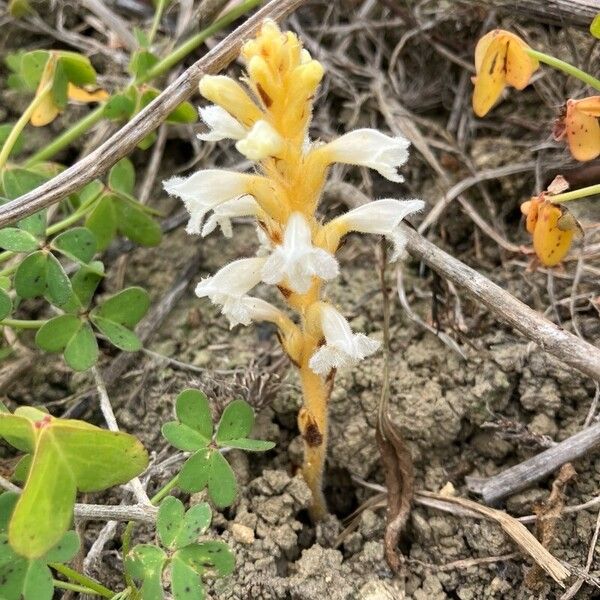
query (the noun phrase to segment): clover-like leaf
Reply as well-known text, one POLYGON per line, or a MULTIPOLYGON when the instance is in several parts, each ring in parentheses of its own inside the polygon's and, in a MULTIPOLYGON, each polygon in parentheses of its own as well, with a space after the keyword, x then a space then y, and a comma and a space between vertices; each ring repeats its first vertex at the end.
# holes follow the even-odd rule
POLYGON ((71 339, 81 328, 82 322, 77 316, 69 314, 64 314, 53 318, 47 321, 37 332, 35 341, 38 346, 47 352, 59 352, 63 351, 71 339))
POLYGON ((113 202, 112 195, 108 194, 103 194, 95 204, 93 209, 90 212, 85 222, 86 227, 92 231, 96 238, 98 249, 102 251, 107 248, 110 243, 117 233, 117 217, 113 202))
POLYGON ((132 194, 134 189, 135 179, 135 170, 133 165, 128 158, 124 158, 119 161, 109 170, 108 183, 112 190, 128 194, 132 194))
POLYGON ((208 483, 208 491, 211 498, 217 507, 222 508, 231 505, 234 501, 236 496, 237 486, 234 473, 231 467, 225 458, 217 451, 213 451, 210 458, 210 463, 208 483))
POLYGON ((199 536, 205 533, 210 525, 212 518, 212 513, 209 505, 205 502, 192 506, 185 514, 174 542, 174 548, 182 548, 198 540, 199 536))
POLYGON ((91 327, 88 322, 82 322, 80 327, 71 338, 64 349, 63 355, 66 363, 75 371, 84 371, 95 365, 98 359, 99 350, 95 335, 91 327))
POLYGON ((8 293, 4 289, 0 288, 0 320, 6 319, 12 311, 12 301, 8 293))
POLYGON ((180 557, 176 552, 171 562, 171 589, 174 600, 203 600, 205 597, 203 584, 197 572, 185 561, 184 557, 180 557))
POLYGON ((134 327, 146 313, 149 307, 150 301, 148 293, 142 287, 133 287, 127 288, 109 298, 93 311, 96 315, 101 317, 128 327, 134 327))
POLYGON ((142 347, 141 341, 131 329, 135 326, 148 310, 150 301, 148 293, 141 287, 130 287, 113 296, 90 312, 90 320, 116 347, 128 351, 136 351, 142 347))
POLYGON ((127 481, 139 474, 146 467, 148 459, 146 451, 136 438, 125 433, 107 431, 81 421, 54 418, 39 410, 19 410, 19 414, 0 413, 0 435, 12 444, 17 438, 20 446, 32 444, 24 430, 28 426, 30 430, 29 437, 33 439, 32 460, 24 490, 16 504, 9 526, 9 541, 12 548, 22 556, 33 559, 41 557, 60 541, 70 524, 77 490, 84 492, 99 491, 127 481))
POLYGON ((113 120, 125 120, 130 118, 134 115, 136 102, 135 95, 135 89, 132 94, 125 92, 112 95, 111 97, 104 106, 103 113, 106 118, 113 120))
POLYGON ((185 509, 183 503, 178 499, 173 496, 168 496, 161 502, 157 518, 157 532, 162 544, 166 547, 170 547, 174 542, 181 528, 185 513, 185 509))
POLYGON ((30 232, 17 228, 7 227, 0 230, 0 248, 15 252, 25 252, 29 253, 39 249, 39 241, 30 232))
POLYGON ((92 231, 84 227, 73 227, 60 234, 52 240, 52 247, 74 261, 85 263, 89 263, 93 257, 96 251, 96 239, 92 231))
POLYGON ((182 490, 192 493, 200 491, 205 488, 208 484, 211 466, 210 459, 213 451, 209 449, 204 449, 198 451, 186 460, 179 474, 178 485, 182 490))
POLYGON ((144 246, 155 246, 159 244, 162 238, 162 232, 159 225, 138 202, 129 200, 121 200, 115 206, 118 219, 118 230, 129 239, 134 242, 144 246))
POLYGON ((210 438, 205 438, 196 430, 182 423, 173 421, 164 424, 161 431, 166 440, 177 449, 184 451, 195 451, 201 448, 207 447, 210 442, 210 438))
POLYGON ((179 474, 178 485, 183 491, 194 493, 206 488, 215 505, 220 508, 231 505, 235 499, 237 487, 234 474, 229 464, 219 451, 214 449, 202 449, 193 454, 185 463, 179 474))
POLYGON ((97 288, 104 275, 104 264, 100 261, 94 261, 87 265, 82 265, 80 269, 73 276, 71 282, 73 290, 80 306, 85 309, 89 306, 97 288))
POLYGON ((213 427, 212 422, 212 415, 208 399, 204 393, 198 390, 189 388, 183 391, 179 394, 176 400, 176 414, 179 421, 184 424, 197 431, 205 438, 209 440, 212 438, 213 427))
POLYGON ((269 441, 244 438, 240 438, 240 439, 228 440, 223 444, 230 448, 234 448, 252 452, 264 452, 273 449, 276 443, 269 441))
POLYGON ((56 306, 60 307, 66 305, 72 297, 73 291, 70 281, 64 269, 56 257, 50 253, 46 253, 46 271, 45 275, 46 281, 46 285, 45 296, 47 300, 56 306))
POLYGON ((245 438, 251 433, 254 423, 254 412, 251 406, 244 400, 238 399, 227 405, 222 415, 217 428, 216 438, 217 444, 225 444, 230 440, 245 438))
POLYGON ((223 542, 214 540, 189 545, 177 551, 175 555, 195 570, 198 574, 202 574, 209 570, 214 570, 219 576, 226 576, 231 574, 235 566, 235 559, 228 546, 223 542))
POLYGON ((167 558, 167 556, 163 550, 155 546, 147 544, 140 544, 135 546, 125 560, 125 567, 128 573, 136 580, 142 582, 141 592, 143 600, 161 600, 164 598, 162 585, 162 574, 167 558))
POLYGON ((46 290, 46 280, 47 254, 40 250, 28 255, 19 265, 15 274, 14 283, 17 293, 20 297, 25 299, 43 296, 46 290))

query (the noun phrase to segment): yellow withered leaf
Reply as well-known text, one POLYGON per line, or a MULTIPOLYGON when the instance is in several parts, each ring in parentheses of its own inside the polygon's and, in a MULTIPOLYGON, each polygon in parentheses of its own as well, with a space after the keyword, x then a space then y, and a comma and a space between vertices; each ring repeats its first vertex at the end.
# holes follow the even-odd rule
POLYGON ((69 83, 67 92, 69 100, 76 102, 86 103, 93 102, 101 102, 108 99, 109 95, 107 91, 101 88, 92 89, 88 89, 69 83))
POLYGON ((44 126, 52 122, 58 115, 60 111, 54 100, 52 91, 48 84, 52 82, 54 78, 57 64, 57 60, 54 55, 50 55, 47 61, 36 91, 36 97, 43 93, 43 97, 30 118, 30 123, 34 126, 39 127, 44 126))
POLYGON ((534 197, 529 200, 521 204, 521 210, 522 214, 526 216, 526 228, 529 234, 533 234, 538 220, 538 216, 539 208, 541 201, 539 197, 534 197))
POLYGON ((597 116, 600 112, 600 97, 593 97, 580 100, 568 100, 564 122, 568 142, 571 153, 574 158, 581 161, 587 161, 592 160, 600 156, 600 123, 597 116))
POLYGON ((475 50, 475 63, 476 75, 474 79, 473 108, 475 113, 481 117, 485 116, 497 101, 506 85, 510 85, 520 90, 528 84, 534 71, 539 67, 538 61, 530 57, 527 52, 528 46, 517 36, 507 31, 501 30, 495 30, 483 36, 479 41, 475 50))
POLYGON ((537 221, 533 235, 533 243, 536 254, 544 266, 555 266, 565 257, 569 250, 576 232, 581 228, 566 208, 544 200, 539 207, 537 221))

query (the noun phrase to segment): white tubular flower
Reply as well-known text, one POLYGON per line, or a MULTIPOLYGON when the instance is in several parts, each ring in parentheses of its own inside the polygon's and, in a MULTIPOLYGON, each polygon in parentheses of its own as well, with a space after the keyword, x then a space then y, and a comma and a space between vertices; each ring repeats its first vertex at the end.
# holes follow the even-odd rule
POLYGON ((202 120, 209 128, 208 132, 197 135, 198 139, 205 141, 219 141, 225 139, 232 139, 239 140, 243 138, 247 132, 246 128, 223 108, 215 105, 210 105, 199 109, 199 113, 202 120))
POLYGON ((188 178, 175 177, 163 182, 165 190, 171 195, 181 198, 190 214, 190 220, 186 229, 189 234, 200 233, 202 222, 206 213, 225 202, 246 194, 249 179, 253 176, 229 171, 214 169, 209 169, 196 172, 188 178))
POLYGON ((277 155, 282 149, 284 145, 284 141, 280 134, 267 122, 263 120, 259 120, 253 126, 247 134, 236 145, 236 149, 250 160, 261 160, 268 157, 277 155))
POLYGON ((355 365, 361 360, 377 351, 380 345, 378 341, 372 339, 363 334, 357 334, 353 333, 347 320, 334 308, 330 305, 323 303, 320 310, 321 325, 326 344, 317 350, 310 359, 309 366, 316 374, 326 376, 334 368, 341 368, 355 365))
POLYGON ((222 312, 229 320, 231 329, 238 324, 249 325, 256 310, 261 310, 265 308, 261 306, 256 307, 255 303, 249 302, 247 293, 261 281, 261 270, 265 262, 266 258, 247 258, 234 261, 222 268, 212 276, 203 279, 197 284, 195 292, 198 297, 208 297, 213 304, 222 306, 222 312))
POLYGON ((205 237, 214 231, 218 224, 225 238, 232 238, 232 229, 231 218, 257 215, 259 208, 257 203, 251 195, 245 195, 225 202, 213 208, 213 213, 206 221, 201 232, 202 237, 205 237))
POLYGON ((410 142, 402 137, 390 137, 377 130, 364 128, 350 132, 327 144, 318 150, 326 152, 331 162, 336 162, 367 167, 378 171, 383 177, 395 182, 401 182, 405 179, 397 173, 397 168, 403 165, 408 159, 408 149, 410 142))
POLYGON ((292 213, 288 220, 283 236, 283 243, 275 247, 263 268, 263 281, 270 284, 275 284, 286 281, 292 291, 299 293, 306 293, 310 288, 313 276, 326 280, 332 279, 338 275, 339 267, 336 259, 326 251, 312 245, 311 232, 309 225, 301 213, 292 213))
POLYGON ((424 202, 420 200, 408 200, 383 199, 373 201, 358 207, 339 217, 335 221, 341 222, 348 230, 358 232, 383 235, 393 243, 394 249, 389 262, 397 261, 405 245, 405 239, 398 226, 405 217, 424 208, 424 202))

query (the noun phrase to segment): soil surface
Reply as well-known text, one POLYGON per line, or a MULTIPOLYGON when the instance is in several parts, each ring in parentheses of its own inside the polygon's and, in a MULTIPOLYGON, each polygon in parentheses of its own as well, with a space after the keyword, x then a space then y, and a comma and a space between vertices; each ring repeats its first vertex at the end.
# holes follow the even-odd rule
MULTIPOLYGON (((182 462, 164 461, 175 454, 160 434, 161 425, 172 418, 174 397, 187 386, 203 389, 212 399, 216 416, 233 397, 244 397, 258 409, 255 437, 276 441, 275 449, 261 456, 234 450, 228 456, 238 478, 239 494, 234 506, 215 514, 211 535, 227 541, 236 554, 235 575, 209 584, 209 598, 217 600, 393 600, 481 600, 559 598, 563 591, 543 576, 532 590, 524 582, 532 563, 495 524, 415 505, 400 543, 405 565, 400 575, 391 572, 384 558, 385 503, 368 503, 385 483, 374 433, 384 373, 381 352, 336 375, 332 399, 326 494, 331 514, 315 527, 308 518, 309 491, 298 473, 303 453, 295 419, 302 400, 297 375, 282 355, 273 328, 260 325, 230 331, 218 308, 193 296, 194 283, 233 259, 253 255, 259 247, 255 230, 249 223, 239 223, 231 241, 216 233, 205 239, 190 238, 181 227, 168 233, 158 248, 128 251, 124 283, 144 285, 156 303, 169 291, 184 267, 200 251, 200 266, 187 291, 146 344, 149 353, 140 353, 119 380, 106 382, 121 429, 139 435, 161 469, 150 470, 149 491, 158 489, 182 462)), ((529 243, 520 221, 519 204, 558 172, 546 165, 568 158, 562 146, 550 142, 549 132, 559 100, 572 92, 561 76, 545 73, 533 88, 508 98, 486 121, 477 121, 470 110, 470 74, 459 61, 470 62, 475 41, 483 27, 513 27, 569 60, 574 47, 583 61, 592 43, 578 30, 568 42, 563 29, 439 1, 420 8, 408 2, 396 14, 371 1, 330 3, 319 0, 304 7, 286 24, 300 33, 310 49, 327 67, 326 83, 316 104, 313 137, 326 138, 359 126, 379 126, 386 132, 407 113, 449 180, 434 172, 420 149, 412 152, 401 188, 365 171, 334 169, 332 178, 351 182, 373 197, 420 197, 432 208, 451 185, 485 169, 537 159, 539 167, 469 188, 464 197, 501 240, 525 246, 529 243)), ((415 464, 417 489, 438 492, 450 483, 459 495, 467 497, 466 476, 489 477, 582 430, 597 390, 593 381, 561 364, 411 258, 386 269, 391 301, 390 412, 410 447, 415 464), (438 337, 411 318, 397 296, 397 269, 411 310, 441 333, 438 337)), ((531 265, 531 254, 510 252, 478 227, 455 199, 427 237, 565 328, 599 344, 598 273, 585 251, 599 239, 591 228, 565 265, 551 272, 531 265)), ((340 254, 341 276, 327 286, 327 296, 349 318, 352 328, 381 340, 383 323, 377 239, 351 235, 340 254)), ((46 355, 4 391, 10 408, 25 404, 44 405, 55 415, 66 414, 101 424, 92 377, 72 374, 58 358, 46 355)), ((239 160, 224 143, 201 153, 193 140, 194 128, 171 128, 151 203, 167 216, 182 209, 161 191, 160 180, 185 167, 231 166, 239 160)), ((553 533, 549 549, 556 557, 583 569, 597 521, 598 506, 562 515, 553 533)), ((595 499, 600 488, 600 455, 592 453, 573 464, 578 475, 565 491, 567 506, 595 499)), ((550 494, 551 477, 500 504, 513 516, 531 515, 550 494)), ((106 547, 92 574, 102 581, 119 586, 120 546, 116 537, 106 547)), ((119 290, 121 270, 113 256, 102 294, 119 290)), ((344 209, 343 198, 331 198, 322 211, 328 217, 344 209)), ((81 531, 89 548, 102 526, 94 522, 81 531)), ((141 180, 149 157, 141 152, 132 155, 141 180)), ((598 589, 585 583, 575 598, 598 598, 598 589)), ((119 495, 88 495, 87 502, 118 501, 119 495)), ((108 367, 118 353, 105 346, 101 366, 108 367)), ((600 562, 595 556, 588 575, 600 578, 600 562)), ((593 220, 584 208, 579 212, 585 227, 593 220)), ((31 334, 24 334, 22 343, 34 349, 31 334)), ((257 294, 277 302, 266 288, 257 294)), ((9 101, 1 111, 18 110, 9 101)), ((204 496, 180 497, 195 503, 204 496)))

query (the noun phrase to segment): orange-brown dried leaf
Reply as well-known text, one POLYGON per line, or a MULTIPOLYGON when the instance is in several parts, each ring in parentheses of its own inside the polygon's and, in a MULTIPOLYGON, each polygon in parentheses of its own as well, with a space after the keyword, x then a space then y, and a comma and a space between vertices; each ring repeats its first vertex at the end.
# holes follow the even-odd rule
POLYGON ((57 117, 60 112, 59 108, 56 104, 53 97, 52 92, 48 84, 52 82, 54 78, 57 64, 56 58, 52 55, 48 59, 45 66, 36 91, 36 97, 43 93, 43 98, 31 115, 30 122, 33 126, 38 127, 44 126, 50 123, 57 117))
POLYGON ((69 100, 76 102, 86 103, 95 102, 101 102, 107 100, 109 96, 108 92, 101 88, 91 89, 89 90, 75 85, 69 82, 67 92, 69 100))
POLYGON ((565 124, 567 140, 572 156, 576 159, 582 161, 587 161, 592 160, 600 156, 600 124, 597 117, 589 113, 594 111, 594 103, 590 102, 584 104, 585 113, 580 107, 583 100, 568 100, 565 118, 564 122, 565 124))
POLYGON ((545 201, 539 206, 537 221, 533 235, 533 243, 536 254, 544 266, 554 266, 561 262, 568 252, 578 227, 564 217, 567 211, 564 207, 545 201))
POLYGON ((517 36, 507 31, 501 30, 495 30, 483 36, 479 41, 475 50, 475 61, 476 75, 474 79, 473 108, 475 113, 481 117, 485 115, 497 101, 506 85, 510 85, 521 91, 529 82, 533 73, 539 66, 538 61, 528 55, 528 45, 517 36))

